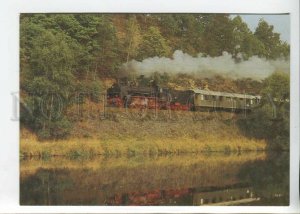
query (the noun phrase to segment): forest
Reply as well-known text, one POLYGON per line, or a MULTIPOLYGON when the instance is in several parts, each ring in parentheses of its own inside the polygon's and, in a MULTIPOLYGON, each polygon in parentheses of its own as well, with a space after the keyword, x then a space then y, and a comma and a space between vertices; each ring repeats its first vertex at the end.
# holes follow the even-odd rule
MULTIPOLYGON (((253 33, 239 15, 232 18, 229 14, 21 14, 20 19, 20 92, 25 108, 21 108, 21 126, 25 126, 38 135, 40 139, 65 138, 70 132, 73 122, 65 112, 59 117, 55 117, 56 108, 50 105, 48 117, 44 117, 38 105, 47 93, 53 101, 53 94, 58 95, 66 108, 71 108, 72 102, 70 98, 75 91, 82 91, 92 94, 94 98, 92 102, 97 102, 97 97, 109 86, 109 82, 114 80, 124 74, 123 65, 133 60, 140 62, 147 58, 158 57, 172 58, 175 51, 179 50, 193 57, 201 53, 203 57, 215 57, 222 56, 226 51, 236 63, 247 60, 254 56, 268 60, 289 60, 290 47, 287 42, 281 41, 280 34, 274 32, 274 27, 262 19, 253 33)), ((285 100, 289 98, 289 74, 278 71, 268 78, 261 80, 249 78, 231 78, 220 75, 215 75, 211 77, 196 77, 190 74, 182 73, 171 75, 167 73, 155 72, 149 76, 135 76, 142 81, 156 80, 160 85, 178 88, 183 87, 203 87, 208 84, 211 90, 234 92, 241 92, 246 91, 251 94, 262 94, 270 93, 280 99, 285 100)), ((279 109, 288 109, 280 104, 279 109)))

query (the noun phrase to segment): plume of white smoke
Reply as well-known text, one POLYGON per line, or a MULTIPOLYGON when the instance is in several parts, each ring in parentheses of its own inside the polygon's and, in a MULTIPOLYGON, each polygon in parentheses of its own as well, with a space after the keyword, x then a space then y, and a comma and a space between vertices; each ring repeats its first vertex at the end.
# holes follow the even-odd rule
POLYGON ((250 78, 258 80, 264 79, 270 75, 275 71, 289 72, 290 66, 288 61, 283 59, 273 60, 269 60, 255 56, 243 61, 243 60, 237 63, 229 53, 224 52, 222 56, 214 57, 206 57, 200 53, 195 57, 189 55, 177 49, 174 53, 172 58, 160 57, 147 58, 141 62, 133 60, 124 64, 122 69, 127 73, 134 73, 137 75, 150 75, 155 72, 173 74, 183 73, 195 75, 201 77, 211 77, 216 75, 220 75, 225 77, 229 77, 233 79, 244 78, 250 78))

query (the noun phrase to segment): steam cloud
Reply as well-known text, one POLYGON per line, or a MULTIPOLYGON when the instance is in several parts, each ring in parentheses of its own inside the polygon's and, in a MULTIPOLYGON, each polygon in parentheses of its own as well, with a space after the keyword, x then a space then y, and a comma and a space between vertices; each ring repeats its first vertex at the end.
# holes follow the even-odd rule
POLYGON ((290 66, 289 61, 283 59, 273 60, 269 60, 255 56, 252 57, 247 60, 242 61, 238 63, 233 59, 231 55, 226 52, 224 52, 222 56, 214 57, 205 57, 200 52, 197 57, 193 57, 177 49, 174 53, 172 58, 160 57, 147 58, 141 62, 134 60, 124 64, 122 68, 126 73, 131 73, 133 72, 138 75, 150 75, 155 72, 173 74, 183 73, 195 75, 202 77, 211 77, 217 75, 221 75, 225 77, 229 77, 234 79, 243 78, 250 78, 258 80, 261 80, 267 77, 276 71, 289 72, 290 66))

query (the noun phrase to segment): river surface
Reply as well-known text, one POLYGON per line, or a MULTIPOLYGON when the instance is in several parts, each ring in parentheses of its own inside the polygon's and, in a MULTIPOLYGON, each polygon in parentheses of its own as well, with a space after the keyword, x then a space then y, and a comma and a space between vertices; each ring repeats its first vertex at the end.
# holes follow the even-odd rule
POLYGON ((241 152, 243 153, 210 153, 194 155, 160 156, 108 157, 100 156, 90 159, 53 157, 46 160, 32 158, 21 160, 20 171, 20 205, 169 205, 192 205, 196 206, 215 205, 289 205, 289 153, 241 152))

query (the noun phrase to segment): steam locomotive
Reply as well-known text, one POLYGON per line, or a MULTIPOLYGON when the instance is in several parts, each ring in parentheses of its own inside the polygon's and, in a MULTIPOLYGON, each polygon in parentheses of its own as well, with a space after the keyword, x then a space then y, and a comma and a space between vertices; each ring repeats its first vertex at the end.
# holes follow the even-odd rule
POLYGON ((261 96, 257 96, 246 94, 231 93, 225 92, 213 91, 206 89, 202 89, 176 90, 168 88, 162 88, 155 84, 148 86, 139 86, 135 84, 127 83, 129 84, 115 83, 112 87, 107 90, 107 102, 108 106, 131 108, 163 109, 179 110, 186 111, 218 110, 223 111, 233 111, 237 112, 245 110, 250 110, 261 103, 261 96))

